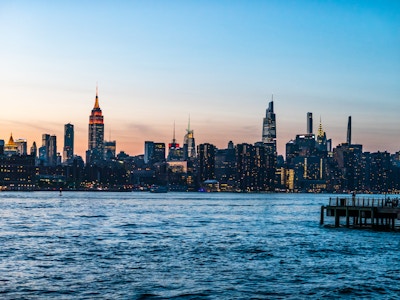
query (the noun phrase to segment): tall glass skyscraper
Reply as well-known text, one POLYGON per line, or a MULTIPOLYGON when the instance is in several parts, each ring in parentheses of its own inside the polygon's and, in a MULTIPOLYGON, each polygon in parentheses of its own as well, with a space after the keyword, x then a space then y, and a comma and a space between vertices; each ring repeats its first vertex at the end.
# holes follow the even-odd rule
POLYGON ((265 144, 270 144, 272 145, 274 149, 274 153, 276 153, 276 116, 274 112, 274 110, 273 101, 271 101, 266 111, 266 116, 263 120, 262 142, 265 144))
POLYGON ((64 125, 64 140, 63 159, 65 161, 71 160, 73 159, 74 149, 74 125, 69 123, 64 125))
POLYGON ((187 132, 184 137, 184 158, 185 160, 189 159, 193 159, 196 158, 196 148, 194 135, 194 131, 190 129, 190 119, 189 117, 188 127, 186 131, 188 131, 187 132))
POLYGON ((275 175, 277 159, 276 131, 276 116, 274 112, 273 97, 266 111, 266 116, 263 121, 262 143, 265 150, 263 154, 265 157, 265 162, 266 172, 265 176, 266 186, 266 190, 274 190, 276 184, 275 175))
POLYGON ((97 159, 103 159, 104 153, 104 122, 102 112, 99 105, 98 94, 98 89, 96 86, 96 94, 95 103, 90 115, 89 120, 89 126, 88 145, 87 162, 97 159))

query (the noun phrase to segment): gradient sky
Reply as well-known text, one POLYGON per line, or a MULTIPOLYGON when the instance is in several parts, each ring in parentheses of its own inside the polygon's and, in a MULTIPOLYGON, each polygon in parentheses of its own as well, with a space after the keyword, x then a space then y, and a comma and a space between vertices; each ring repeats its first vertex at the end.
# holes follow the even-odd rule
POLYGON ((261 140, 262 121, 272 94, 277 118, 278 152, 284 155, 286 143, 296 135, 306 131, 306 112, 313 112, 315 132, 321 116, 324 130, 335 146, 345 141, 348 115, 353 119, 353 142, 364 144, 364 151, 389 151, 393 153, 400 150, 400 1, 142 1, 4 1, 0 1, 0 138, 7 142, 12 131, 14 138, 27 138, 29 148, 34 140, 40 146, 42 133, 57 134, 58 151, 62 153, 64 124, 70 122, 75 125, 75 147, 77 154, 84 156, 87 145, 89 115, 94 104, 96 85, 98 81, 100 106, 105 117, 105 139, 117 140, 117 150, 136 155, 143 153, 144 140, 170 143, 175 120, 177 141, 182 144, 189 115, 197 143, 211 142, 220 148, 226 148, 228 141, 253 143, 261 140))

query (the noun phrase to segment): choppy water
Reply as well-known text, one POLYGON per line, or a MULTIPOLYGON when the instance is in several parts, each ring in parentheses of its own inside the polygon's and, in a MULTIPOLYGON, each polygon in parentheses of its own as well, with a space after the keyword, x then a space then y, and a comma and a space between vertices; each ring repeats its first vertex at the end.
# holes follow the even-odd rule
POLYGON ((343 229, 331 229, 319 226, 320 205, 327 204, 328 195, 170 193, 166 194, 134 193, 96 193, 64 192, 61 197, 55 192, 15 193, 1 192, 0 197, 0 299, 34 299, 38 298, 71 299, 91 299, 95 298, 122 299, 205 299, 344 298, 396 298, 400 296, 400 237, 398 233, 343 229))

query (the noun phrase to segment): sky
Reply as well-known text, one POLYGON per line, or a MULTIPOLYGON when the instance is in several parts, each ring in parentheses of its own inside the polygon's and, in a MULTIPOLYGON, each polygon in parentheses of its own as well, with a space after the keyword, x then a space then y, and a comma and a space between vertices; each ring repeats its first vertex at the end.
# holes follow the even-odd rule
POLYGON ((315 133, 321 119, 324 130, 335 146, 346 141, 347 119, 352 116, 352 142, 364 145, 364 151, 388 151, 392 153, 400 151, 400 1, 311 1, 105 1, 15 1, 1 0, 0 5, 0 138, 7 142, 12 132, 14 138, 27 138, 29 148, 35 140, 40 147, 42 133, 56 134, 58 151, 62 154, 64 125, 71 122, 75 127, 75 152, 83 157, 88 145, 88 123, 98 84, 100 106, 104 116, 106 140, 117 140, 117 150, 133 155, 143 154, 145 140, 169 143, 173 137, 174 122, 177 142, 182 143, 189 118, 197 144, 209 142, 223 149, 231 139, 235 144, 261 141, 262 123, 268 103, 273 97, 277 123, 278 154, 285 155, 285 143, 306 131, 306 113, 313 112, 315 133))

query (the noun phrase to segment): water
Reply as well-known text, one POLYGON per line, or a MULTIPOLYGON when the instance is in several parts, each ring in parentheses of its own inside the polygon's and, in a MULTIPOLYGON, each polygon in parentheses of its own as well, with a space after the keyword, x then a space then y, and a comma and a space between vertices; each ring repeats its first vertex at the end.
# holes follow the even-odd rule
POLYGON ((117 299, 236 299, 375 298, 392 299, 400 296, 399 233, 319 227, 320 206, 327 203, 329 195, 287 194, 227 194, 175 193, 161 194, 139 193, 64 192, 62 196, 55 192, 16 193, 0 192, 0 299, 94 299, 98 298, 117 299))

